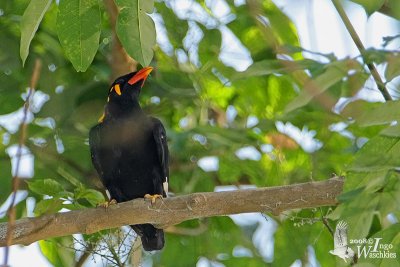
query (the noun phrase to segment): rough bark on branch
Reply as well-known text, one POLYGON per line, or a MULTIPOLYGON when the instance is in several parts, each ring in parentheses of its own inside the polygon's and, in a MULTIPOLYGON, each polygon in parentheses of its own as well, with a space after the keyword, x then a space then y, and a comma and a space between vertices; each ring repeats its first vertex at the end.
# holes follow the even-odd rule
MULTIPOLYGON (((301 208, 308 208, 337 205, 336 197, 343 191, 343 178, 335 177, 325 181, 313 182, 283 186, 221 192, 213 192, 197 193, 164 199, 152 204, 142 199, 138 199, 110 206, 106 209, 102 207, 59 213, 32 218, 26 218, 16 221, 13 231, 12 243, 26 245, 39 240, 79 233, 89 234, 106 229, 135 224, 150 223, 162 228, 179 223, 183 221, 198 218, 252 212, 270 212, 277 215, 282 211, 301 208)), ((6 246, 7 223, 1 223, 0 228, 0 246, 6 246)))

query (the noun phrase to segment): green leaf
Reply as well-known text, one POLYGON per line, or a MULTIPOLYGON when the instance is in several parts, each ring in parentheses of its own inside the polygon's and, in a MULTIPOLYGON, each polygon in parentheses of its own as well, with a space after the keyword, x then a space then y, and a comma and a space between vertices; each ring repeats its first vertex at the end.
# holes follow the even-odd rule
POLYGON ((54 266, 60 267, 75 266, 75 260, 74 253, 77 253, 73 249, 72 236, 69 237, 56 238, 48 240, 43 240, 39 241, 39 246, 42 253, 50 263, 54 266))
POLYGON ((283 11, 283 10, 279 8, 275 5, 273 1, 262 1, 264 14, 268 20, 268 24, 272 28, 275 35, 278 41, 282 44, 300 45, 297 30, 294 24, 289 18, 283 11))
POLYGON ((386 128, 379 133, 382 135, 392 137, 400 137, 400 123, 397 124, 386 128))
POLYGON ((98 0, 61 0, 59 6, 59 13, 57 19, 57 31, 60 42, 67 56, 77 71, 86 71, 93 60, 99 46, 100 31, 101 21, 98 0))
POLYGON ((353 164, 348 168, 353 171, 366 172, 371 171, 390 170, 396 168, 400 165, 400 139, 383 136, 377 136, 366 143, 357 154, 353 164))
POLYGON ((298 70, 311 69, 316 68, 320 68, 321 64, 315 61, 306 59, 304 60, 293 61, 285 60, 264 60, 253 63, 248 69, 243 72, 237 73, 231 77, 233 80, 245 78, 255 76, 260 76, 274 74, 286 74, 298 70))
MULTIPOLYGON (((351 201, 352 200, 356 197, 361 193, 363 192, 363 188, 357 188, 359 189, 352 190, 348 192, 346 192, 342 194, 337 197, 337 200, 342 203, 345 202, 351 201)), ((347 182, 347 178, 346 176, 346 180, 347 182)))
POLYGON ((358 120, 357 120, 360 126, 367 126, 387 124, 396 121, 400 122, 400 101, 389 101, 387 102, 381 103, 375 108, 369 110, 365 110, 358 120))
POLYGON ((20 55, 23 65, 24 65, 27 57, 29 53, 29 47, 32 40, 35 34, 44 15, 50 6, 52 0, 31 0, 22 17, 21 22, 21 32, 20 51, 20 55))
POLYGON ((387 181, 387 170, 378 170, 380 171, 358 172, 349 172, 346 178, 344 188, 345 194, 340 195, 338 199, 342 202, 346 201, 344 198, 349 199, 361 192, 357 191, 362 188, 363 191, 372 193, 377 191, 381 189, 387 181), (345 192, 349 190, 353 190, 349 192, 345 192))
POLYGON ((161 14, 163 19, 168 36, 168 38, 172 45, 176 48, 183 48, 183 41, 187 33, 188 29, 188 23, 187 21, 176 16, 172 9, 168 8, 164 2, 155 2, 156 6, 157 13, 161 14))
POLYGON ((398 20, 400 20, 400 2, 397 0, 387 0, 385 3, 385 7, 387 7, 385 11, 387 11, 384 13, 398 20))
POLYGON ((231 156, 229 157, 224 157, 220 158, 219 163, 218 176, 221 181, 225 183, 233 183, 238 180, 238 175, 239 177, 241 173, 241 169, 239 165, 238 166, 239 159, 236 159, 231 156))
POLYGON ((301 223, 297 224, 291 220, 287 219, 279 226, 275 234, 274 251, 276 252, 274 255, 274 260, 271 266, 291 266, 296 259, 302 258, 306 255, 307 251, 307 247, 310 243, 315 241, 315 236, 313 237, 311 232, 313 227, 312 225, 306 224, 302 225, 301 223), (290 251, 290 253, 281 253, 284 251, 290 251))
POLYGON ((202 30, 204 35, 200 43, 199 44, 198 51, 200 62, 203 64, 210 63, 208 62, 212 61, 218 60, 218 58, 220 51, 222 38, 221 33, 218 29, 206 29, 205 27, 199 26, 202 30))
POLYGON ((39 201, 36 205, 34 210, 35 214, 39 215, 46 214, 52 214, 57 212, 63 208, 63 200, 55 198, 50 198, 52 199, 46 199, 39 201))
POLYGON ((43 195, 54 196, 63 191, 65 191, 64 190, 61 184, 60 184, 56 181, 52 179, 34 179, 33 181, 29 181, 28 184, 29 189, 35 193, 43 195))
MULTIPOLYGON (((230 256, 235 246, 239 244, 250 249, 255 249, 251 241, 237 225, 228 217, 214 217, 207 220, 207 230, 196 235, 197 236, 181 235, 168 235, 166 241, 166 246, 158 259, 154 258, 153 264, 156 266, 160 266, 167 262, 171 262, 170 266, 195 266, 199 258, 207 255, 214 258, 218 255, 216 253, 230 256), (188 248, 192 253, 182 253, 182 251, 187 251, 188 248), (176 264, 176 259, 179 258, 179 265, 176 264), (207 244, 200 246, 197 244, 207 244)), ((182 228, 194 228, 198 223, 197 219, 192 221, 187 221, 181 224, 182 228)), ((259 257, 254 251, 254 259, 259 257)), ((234 264, 232 265, 227 264, 226 266, 239 266, 234 264)), ((263 264, 259 264, 255 266, 263 266, 263 264)))
POLYGON ((358 92, 359 90, 363 88, 365 83, 369 77, 370 76, 362 72, 357 72, 353 74, 348 76, 348 80, 347 78, 342 84, 341 89, 341 97, 351 97, 355 96, 358 92))
POLYGON ((313 246, 313 247, 315 251, 317 261, 318 261, 320 265, 318 266, 336 266, 336 257, 335 257, 329 253, 326 253, 333 249, 333 238, 326 226, 321 223, 322 224, 314 224, 312 231, 312 236, 313 236, 317 237, 309 244, 313 246))
MULTIPOLYGON (((1 184, 0 191, 0 204, 1 206, 8 197, 11 192, 11 188, 12 188, 11 184, 12 180, 11 171, 11 161, 9 158, 5 157, 5 154, 0 153, 0 156, 4 156, 4 158, 0 160, 0 165, 1 173, 2 173, 0 177, 1 184)), ((0 149, 6 150, 0 146, 0 149)), ((1 130, 0 128, 0 132, 1 134, 1 130)))
POLYGON ((60 267, 64 266, 62 262, 62 260, 58 252, 59 249, 54 242, 45 240, 40 240, 39 242, 39 246, 42 253, 50 262, 53 266, 60 266, 60 267))
MULTIPOLYGON (((375 232, 373 227, 371 228, 374 216, 378 216, 379 221, 385 221, 388 214, 399 212, 400 198, 400 185, 399 174, 390 171, 385 177, 373 177, 374 175, 368 175, 369 180, 363 179, 359 185, 359 186, 363 186, 361 193, 355 194, 351 191, 344 194, 342 196, 352 194, 352 197, 345 202, 339 205, 328 217, 337 220, 343 220, 347 221, 351 229, 349 233, 350 238, 362 238, 368 236, 370 232, 375 232), (376 178, 380 181, 375 181, 376 178)), ((355 177, 361 179, 364 173, 353 175, 349 175, 354 184, 355 177)), ((354 192, 360 192, 360 188, 352 191, 354 192)), ((383 173, 375 172, 376 175, 380 175, 383 173)))
POLYGON ((156 35, 154 22, 148 14, 153 12, 154 4, 154 0, 137 0, 133 1, 127 0, 118 0, 116 3, 120 9, 119 16, 118 14, 116 29, 118 37, 127 52, 131 57, 139 62, 143 66, 149 65, 153 57, 153 47, 156 43, 156 35))
POLYGON ((379 202, 379 197, 377 196, 374 197, 370 196, 366 202, 365 199, 365 195, 358 198, 349 204, 348 208, 344 214, 342 214, 342 218, 348 222, 350 228, 349 231, 349 239, 363 238, 367 236, 371 227, 374 215, 374 211, 377 209, 379 202))
POLYGON ((385 77, 387 82, 391 81, 391 80, 400 75, 400 55, 398 54, 389 54, 387 58, 387 66, 385 70, 385 77))
POLYGON ((373 257, 370 255, 366 258, 362 256, 359 259, 359 264, 356 265, 364 266, 360 264, 368 263, 373 265, 370 266, 391 267, 399 267, 400 263, 398 258, 400 254, 400 224, 396 223, 383 230, 378 232, 369 238, 374 239, 377 238, 382 238, 378 241, 380 245, 385 246, 386 250, 382 247, 377 250, 382 252, 386 251, 388 253, 396 253, 397 257, 393 258, 377 257, 373 257), (392 248, 389 249, 390 244, 392 248))
POLYGON ((344 60, 329 64, 326 68, 326 71, 321 74, 313 79, 308 81, 303 85, 304 89, 300 92, 299 96, 292 100, 286 107, 285 112, 290 112, 307 104, 316 96, 324 92, 337 83, 343 79, 343 77, 347 76, 348 71, 352 69, 360 69, 359 63, 354 60, 344 60))
POLYGON ((96 206, 98 204, 105 201, 104 197, 102 193, 93 189, 79 188, 81 189, 77 189, 75 193, 75 199, 86 199, 92 206, 96 206))
POLYGON ((381 49, 369 48, 364 51, 361 54, 365 63, 368 64, 370 63, 381 64, 386 62, 388 57, 390 54, 388 51, 381 49))
POLYGON ((379 196, 375 194, 360 194, 354 199, 350 202, 348 202, 341 204, 331 213, 326 217, 333 220, 345 220, 349 225, 349 237, 353 239, 354 238, 363 238, 367 236, 371 227, 374 215, 374 211, 378 209, 377 208, 379 204, 379 196), (365 200, 368 199, 368 201, 365 200))
POLYGON ((382 6, 385 2, 385 0, 352 0, 352 1, 361 5, 365 10, 368 15, 370 15, 376 11, 378 11, 382 6))

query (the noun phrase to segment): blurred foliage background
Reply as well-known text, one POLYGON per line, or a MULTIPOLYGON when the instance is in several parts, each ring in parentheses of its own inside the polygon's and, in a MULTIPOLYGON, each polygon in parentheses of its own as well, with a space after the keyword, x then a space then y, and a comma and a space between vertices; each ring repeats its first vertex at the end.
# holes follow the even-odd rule
MULTIPOLYGON (((383 243, 391 243, 397 251, 398 259, 360 259, 360 265, 367 262, 373 266, 398 266, 400 242, 399 226, 400 188, 399 176, 400 158, 400 112, 399 93, 400 57, 398 51, 387 48, 362 50, 358 56, 338 59, 334 54, 321 54, 302 50, 296 27, 288 16, 271 1, 221 1, 227 11, 223 14, 216 12, 212 1, 155 1, 152 19, 146 14, 153 11, 150 2, 119 0, 115 3, 126 17, 117 22, 117 34, 128 53, 142 64, 156 67, 142 92, 141 103, 146 112, 161 119, 167 128, 171 158, 171 191, 178 195, 220 189, 224 186, 249 187, 273 186, 328 179, 332 173, 346 176, 345 188, 339 207, 292 211, 278 216, 254 214, 246 216, 218 217, 186 222, 168 230, 164 251, 141 255, 144 266, 284 266, 346 265, 343 261, 327 253, 333 246, 333 239, 320 218, 327 217, 332 228, 339 219, 348 221, 350 238, 383 237, 383 243), (378 91, 366 64, 376 64, 393 100, 384 103, 382 95, 373 101, 362 99, 360 92, 378 91), (136 15, 147 23, 133 30, 130 12, 140 5, 136 15), (139 48, 132 37, 139 32, 143 35, 139 48), (153 19, 157 30, 157 43, 154 28, 153 19)), ((21 180, 16 209, 18 218, 94 206, 104 199, 103 189, 91 164, 88 143, 88 130, 95 124, 102 113, 111 80, 118 61, 112 61, 113 38, 112 19, 105 6, 107 1, 86 0, 80 28, 73 22, 77 19, 66 11, 80 1, 49 1, 7 0, 0 3, 0 132, 2 139, 0 146, 0 221, 5 222, 11 193, 12 169, 15 164, 22 110, 35 60, 41 59, 43 66, 28 116, 27 138, 23 148, 22 167, 17 174, 21 180)), ((81 266, 84 253, 76 247, 77 237, 70 236, 38 243, 43 254, 53 266, 81 266)), ((358 1, 369 15, 379 11, 399 22, 398 1, 358 1)), ((84 248, 93 253, 104 243, 105 232, 79 237, 84 248)), ((95 263, 90 256, 84 266, 111 265, 125 265, 135 258, 121 256, 122 261, 113 261, 120 250, 108 260, 95 263)), ((398 41, 398 35, 385 38, 386 45, 398 41)))

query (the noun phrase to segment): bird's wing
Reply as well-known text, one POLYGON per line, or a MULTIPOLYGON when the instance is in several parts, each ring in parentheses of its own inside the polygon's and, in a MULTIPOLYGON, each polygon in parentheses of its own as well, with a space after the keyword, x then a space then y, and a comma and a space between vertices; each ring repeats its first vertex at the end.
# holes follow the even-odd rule
POLYGON ((341 221, 337 224, 334 236, 334 248, 335 250, 339 248, 347 247, 348 244, 347 239, 347 223, 343 222, 345 221, 341 221))
POLYGON ((100 153, 101 136, 100 134, 101 128, 100 124, 96 125, 90 129, 89 136, 89 143, 91 155, 92 162, 100 177, 102 177, 104 172, 101 164, 100 157, 101 151, 100 153))
POLYGON ((157 149, 157 151, 159 162, 161 166, 163 181, 162 180, 163 185, 163 189, 166 197, 168 192, 169 170, 169 154, 167 142, 166 132, 164 127, 161 122, 157 119, 156 118, 152 118, 153 124, 153 134, 157 149))
POLYGON ((122 193, 114 187, 112 182, 113 177, 112 172, 115 168, 115 165, 118 161, 118 155, 120 158, 120 153, 114 148, 110 146, 104 144, 108 141, 104 139, 104 133, 103 135, 104 127, 100 124, 92 127, 89 133, 89 142, 92 162, 99 175, 100 178, 103 184, 108 190, 112 197, 121 202, 123 198, 122 193))

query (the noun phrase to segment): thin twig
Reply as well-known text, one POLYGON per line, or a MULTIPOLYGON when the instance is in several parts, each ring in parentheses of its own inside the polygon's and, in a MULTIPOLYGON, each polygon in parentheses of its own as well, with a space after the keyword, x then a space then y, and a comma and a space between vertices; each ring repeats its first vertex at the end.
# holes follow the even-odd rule
POLYGON ((392 100, 392 98, 388 91, 377 70, 374 64, 372 63, 366 63, 366 61, 363 55, 364 55, 366 50, 362 42, 350 21, 346 13, 339 0, 332 0, 333 5, 334 5, 346 28, 358 49, 363 57, 364 61, 367 65, 368 69, 370 70, 371 74, 374 79, 378 89, 382 94, 385 100, 388 101, 392 100))
POLYGON ((83 253, 79 258, 77 262, 75 263, 75 267, 82 267, 83 265, 90 256, 91 255, 93 250, 94 250, 94 245, 90 243, 88 245, 83 252, 83 253))
POLYGON ((327 220, 323 215, 322 218, 321 217, 323 223, 326 227, 332 236, 332 237, 334 236, 334 232, 332 228, 330 226, 327 220))
POLYGON ((15 205, 17 192, 19 185, 19 172, 22 154, 22 150, 24 146, 26 140, 27 130, 27 121, 30 102, 31 97, 34 93, 36 85, 39 79, 41 67, 42 64, 40 59, 36 59, 35 63, 29 86, 28 92, 26 97, 23 109, 23 116, 20 127, 19 134, 19 142, 16 155, 16 162, 12 179, 12 196, 10 206, 8 210, 8 220, 6 238, 6 243, 7 245, 5 249, 4 260, 4 266, 8 266, 9 251, 9 247, 12 243, 12 239, 13 237, 12 233, 15 225, 15 205))

